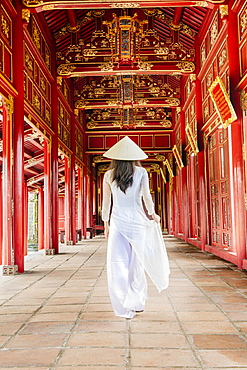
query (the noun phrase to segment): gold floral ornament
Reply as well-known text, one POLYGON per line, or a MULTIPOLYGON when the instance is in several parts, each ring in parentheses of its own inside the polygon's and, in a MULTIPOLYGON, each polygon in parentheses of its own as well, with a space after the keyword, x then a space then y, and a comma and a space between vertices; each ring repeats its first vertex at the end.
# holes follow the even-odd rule
POLYGON ((149 101, 150 100, 143 98, 139 98, 141 99, 137 99, 137 104, 142 105, 146 105, 149 101))
POLYGON ((76 101, 75 104, 75 108, 77 109, 81 109, 85 108, 88 103, 88 101, 87 101, 83 98, 81 99, 76 101))
POLYGON ((23 4, 24 5, 28 7, 35 7, 39 5, 42 5, 43 4, 43 0, 22 0, 23 4))
POLYGON ((37 26, 33 24, 33 39, 35 46, 36 44, 37 49, 41 50, 40 49, 41 47, 40 34, 40 33, 37 27, 35 27, 37 26))
POLYGON ((36 95, 34 95, 33 99, 33 103, 34 107, 38 109, 39 111, 41 106, 40 102, 39 97, 36 95))
POLYGON ((221 67, 226 63, 227 59, 227 53, 226 49, 223 49, 219 57, 219 66, 221 67))
POLYGON ((121 9, 135 8, 140 7, 140 4, 136 3, 114 3, 110 5, 113 8, 123 8, 121 9))
POLYGON ((247 8, 246 8, 242 16, 241 17, 240 21, 241 29, 241 30, 242 35, 245 31, 247 27, 247 8))
POLYGON ((240 96, 241 106, 242 110, 246 112, 247 110, 247 91, 246 93, 243 89, 240 94, 240 96))
POLYGON ((101 71, 113 71, 113 69, 114 67, 112 62, 108 62, 110 63, 101 64, 99 68, 100 68, 101 71))
POLYGON ((92 120, 88 122, 87 125, 87 129, 93 129, 97 127, 98 123, 92 120))
POLYGON ((139 60, 138 65, 139 70, 151 70, 153 66, 154 65, 149 62, 144 61, 140 61, 139 60))
POLYGON ((46 91, 46 85, 44 77, 41 77, 40 81, 40 85, 43 91, 46 91))
POLYGON ((27 53, 25 53, 25 63, 27 67, 30 71, 33 71, 33 62, 30 58, 30 55, 27 53))
POLYGON ((193 62, 189 61, 182 61, 176 64, 176 66, 183 72, 194 72, 195 68, 195 64, 193 62))
POLYGON ((57 73, 60 75, 70 75, 72 71, 76 68, 73 64, 61 64, 57 69, 57 73))
POLYGON ((180 104, 180 99, 176 98, 166 98, 164 103, 167 105, 172 106, 179 106, 180 104))
POLYGON ((45 118, 47 122, 50 122, 51 117, 50 116, 50 111, 46 109, 45 116, 45 118))
POLYGON ((100 155, 101 156, 96 156, 93 158, 93 162, 96 163, 98 163, 102 161, 103 159, 104 161, 104 157, 100 155))
POLYGON ((135 122, 135 126, 140 127, 142 127, 146 125, 146 122, 143 120, 136 120, 135 122))
POLYGON ((30 10, 28 9, 22 9, 22 18, 25 24, 25 26, 27 26, 29 22, 30 18, 30 10))
POLYGON ((6 19, 3 15, 2 13, 1 22, 1 27, 3 34, 7 37, 5 38, 9 39, 9 32, 10 30, 9 25, 6 19))
POLYGON ((222 19, 228 15, 228 5, 221 5, 219 6, 220 14, 222 19))
POLYGON ((160 123, 163 127, 168 128, 172 127, 172 122, 169 120, 165 119, 160 122, 160 123))
POLYGON ((163 155, 158 154, 155 156, 155 160, 156 159, 159 161, 165 161, 165 156, 163 155))

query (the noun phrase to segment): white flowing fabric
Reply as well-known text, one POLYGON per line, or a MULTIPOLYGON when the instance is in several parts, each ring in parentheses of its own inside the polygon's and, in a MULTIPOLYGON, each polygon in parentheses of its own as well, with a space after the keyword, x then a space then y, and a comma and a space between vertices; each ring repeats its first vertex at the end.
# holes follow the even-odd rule
POLYGON ((108 243, 107 262, 108 288, 115 315, 130 318, 135 316, 135 311, 140 311, 144 309, 145 303, 147 296, 147 287, 145 275, 145 270, 157 288, 159 292, 168 287, 170 270, 165 246, 160 226, 153 220, 148 219, 143 209, 142 198, 150 215, 154 213, 154 207, 149 188, 148 174, 144 168, 136 166, 133 178, 133 183, 124 194, 112 179, 112 170, 107 171, 104 177, 103 188, 103 194, 102 217, 103 221, 108 221, 110 216, 111 200, 112 198, 112 208, 108 243))

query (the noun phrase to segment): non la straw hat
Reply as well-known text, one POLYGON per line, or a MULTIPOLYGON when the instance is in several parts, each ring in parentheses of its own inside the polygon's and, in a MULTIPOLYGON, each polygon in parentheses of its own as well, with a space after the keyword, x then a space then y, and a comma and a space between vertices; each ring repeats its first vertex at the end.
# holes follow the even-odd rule
POLYGON ((142 160, 148 158, 148 157, 142 149, 134 142, 127 136, 124 137, 124 138, 119 141, 107 151, 103 154, 103 156, 111 159, 120 160, 142 160))

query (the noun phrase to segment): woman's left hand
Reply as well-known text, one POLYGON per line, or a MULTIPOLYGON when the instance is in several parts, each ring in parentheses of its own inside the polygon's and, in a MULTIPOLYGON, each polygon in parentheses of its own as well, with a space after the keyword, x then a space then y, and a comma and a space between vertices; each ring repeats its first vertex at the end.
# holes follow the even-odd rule
POLYGON ((157 223, 161 222, 160 221, 160 216, 155 213, 153 213, 152 216, 153 220, 157 223))
POLYGON ((109 223, 110 222, 106 221, 104 223, 104 230, 105 238, 107 239, 109 235, 109 223))

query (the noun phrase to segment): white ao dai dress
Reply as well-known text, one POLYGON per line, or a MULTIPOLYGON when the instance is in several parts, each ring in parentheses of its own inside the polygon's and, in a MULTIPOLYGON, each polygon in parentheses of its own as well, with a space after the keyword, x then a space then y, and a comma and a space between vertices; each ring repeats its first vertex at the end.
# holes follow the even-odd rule
POLYGON ((127 189, 125 193, 120 190, 115 181, 112 182, 112 170, 107 171, 104 177, 103 186, 103 194, 102 217, 103 221, 110 221, 107 256, 107 272, 109 293, 114 312, 116 316, 128 318, 134 317, 137 311, 143 311, 147 295, 147 286, 145 270, 159 291, 167 288, 169 283, 169 264, 160 226, 153 220, 148 219, 143 208, 142 198, 150 215, 154 213, 154 206, 149 188, 149 183, 147 171, 144 168, 135 166, 133 178, 133 184, 127 189))

